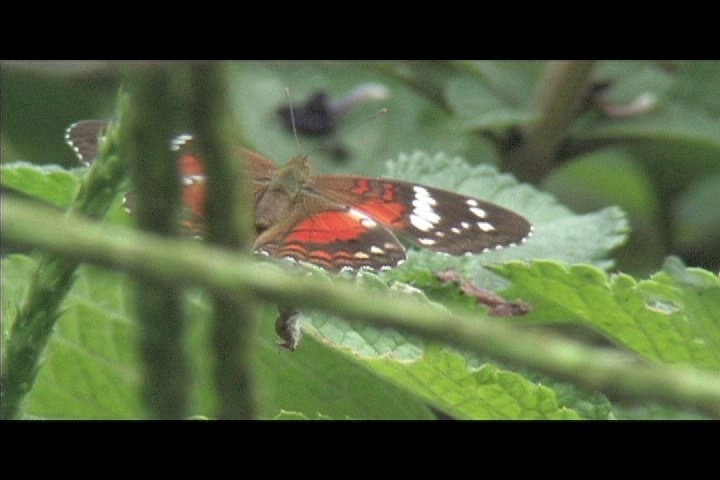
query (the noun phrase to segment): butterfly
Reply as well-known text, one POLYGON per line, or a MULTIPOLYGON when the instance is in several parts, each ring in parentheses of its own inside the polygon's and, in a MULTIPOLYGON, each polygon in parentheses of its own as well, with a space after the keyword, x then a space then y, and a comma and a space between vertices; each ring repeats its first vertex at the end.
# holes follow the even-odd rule
MULTIPOLYGON (((244 162, 253 184, 256 237, 252 250, 257 254, 312 263, 330 271, 361 269, 385 270, 396 266, 406 259, 406 250, 398 237, 435 252, 453 255, 471 255, 515 245, 524 241, 532 234, 532 226, 523 216, 492 203, 428 186, 398 180, 351 175, 328 175, 312 176, 307 157, 297 156, 281 167, 277 167, 271 160, 253 151, 243 149, 237 152, 238 160, 244 162)), ((181 184, 183 206, 187 213, 184 227, 201 234, 204 225, 206 186, 205 170, 202 160, 193 149, 193 137, 187 134, 178 136, 170 142, 170 148, 177 153, 178 173, 181 184)), ((91 163, 96 155, 98 141, 107 125, 108 121, 88 120, 71 124, 66 133, 66 140, 85 164, 91 163)))

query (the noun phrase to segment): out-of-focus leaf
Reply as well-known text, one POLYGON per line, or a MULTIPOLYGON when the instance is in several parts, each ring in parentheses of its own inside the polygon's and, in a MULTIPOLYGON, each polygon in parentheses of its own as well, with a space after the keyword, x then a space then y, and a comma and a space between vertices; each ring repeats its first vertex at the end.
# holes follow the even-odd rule
POLYGON ((673 240, 675 245, 683 251, 700 251, 715 252, 715 263, 720 264, 720 217, 720 174, 700 179, 675 200, 673 207, 673 240))
POLYGON ((659 195, 655 187, 639 164, 638 159, 630 154, 624 149, 609 148, 570 160, 546 177, 542 185, 544 190, 554 194, 563 203, 579 213, 594 211, 610 205, 617 205, 627 212, 632 229, 627 244, 616 252, 619 267, 624 270, 650 273, 656 270, 661 263, 665 253, 661 240, 661 205, 659 195))

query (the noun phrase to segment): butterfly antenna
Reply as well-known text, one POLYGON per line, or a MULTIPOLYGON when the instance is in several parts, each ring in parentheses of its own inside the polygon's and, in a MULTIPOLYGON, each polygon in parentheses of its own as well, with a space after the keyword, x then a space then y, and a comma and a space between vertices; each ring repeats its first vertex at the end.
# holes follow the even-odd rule
POLYGON ((292 99, 290 89, 286 86, 285 92, 288 99, 289 107, 291 122, 293 133, 295 139, 298 156, 300 153, 300 144, 298 139, 296 126, 294 112, 292 99))

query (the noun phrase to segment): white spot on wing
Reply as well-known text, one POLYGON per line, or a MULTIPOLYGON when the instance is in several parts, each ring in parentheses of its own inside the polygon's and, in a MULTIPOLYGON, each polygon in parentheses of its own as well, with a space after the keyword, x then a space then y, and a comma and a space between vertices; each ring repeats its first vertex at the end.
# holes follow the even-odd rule
POLYGON ((410 215, 410 220, 412 225, 419 230, 426 232, 433 229, 433 223, 418 215, 414 213, 410 215))
POLYGON ((452 227, 451 230, 453 233, 457 234, 461 233, 461 230, 460 229, 456 227, 452 227))
POLYGON ((475 199, 469 198, 466 200, 466 204, 471 207, 476 207, 478 206, 478 202, 475 199))
POLYGON ((189 134, 181 134, 171 140, 170 146, 170 150, 174 151, 178 151, 181 147, 191 140, 192 140, 193 136, 189 134))
POLYGON ((463 229, 468 229, 470 226, 471 225, 467 222, 463 222, 465 221, 461 222, 461 225, 463 229))
POLYGON ((421 238, 418 240, 420 244, 430 246, 435 244, 436 242, 434 239, 430 238, 421 238))
POLYGON ((415 196, 412 202, 413 207, 413 211, 410 216, 411 224, 420 231, 427 232, 433 229, 436 224, 440 222, 441 218, 433 208, 437 203, 426 188, 418 185, 413 186, 415 196))
POLYGON ((477 225, 482 231, 487 232, 494 231, 495 227, 491 224, 487 222, 477 222, 477 225))
POLYGON ((374 245, 370 247, 370 252, 374 254, 384 254, 385 252, 384 250, 374 245))
POLYGON ((471 207, 470 210, 473 214, 480 218, 486 218, 487 215, 485 210, 482 209, 477 207, 471 207))
POLYGON ((182 181, 183 185, 187 186, 204 183, 206 180, 206 176, 202 175, 186 175, 182 177, 182 181))
POLYGON ((415 198, 422 201, 427 204, 433 206, 437 204, 435 200, 431 195, 426 188, 417 185, 412 187, 415 193, 415 198))
POLYGON ((374 220, 365 214, 359 211, 354 209, 350 209, 349 214, 354 218, 360 221, 361 225, 366 228, 374 228, 378 225, 374 220))
POLYGON ((424 199, 418 199, 416 198, 413 202, 413 206, 414 208, 413 213, 424 218, 425 219, 434 224, 440 220, 440 216, 432 209, 432 205, 424 201, 424 199))
POLYGON ((368 259, 369 257, 369 255, 363 252, 359 251, 354 254, 354 258, 359 259, 368 259))
POLYGON ((378 225, 375 221, 368 217, 364 218, 363 217, 360 221, 361 225, 366 228, 374 228, 378 225))

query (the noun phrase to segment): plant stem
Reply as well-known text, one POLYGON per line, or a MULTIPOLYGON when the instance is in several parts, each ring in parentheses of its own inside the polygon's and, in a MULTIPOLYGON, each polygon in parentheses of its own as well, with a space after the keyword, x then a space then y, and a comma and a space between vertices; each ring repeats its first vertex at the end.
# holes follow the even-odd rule
POLYGON ((522 145, 510 153, 505 160, 504 168, 513 173, 521 180, 538 184, 553 168, 555 156, 566 137, 568 128, 575 116, 581 100, 587 93, 587 87, 593 71, 594 61, 552 61, 547 63, 544 74, 538 85, 531 108, 536 118, 524 129, 524 141, 522 145))
MULTIPOLYGON (((40 360, 59 316, 58 309, 72 285, 74 273, 78 262, 48 252, 40 257, 37 269, 31 280, 28 293, 19 310, 3 353, 2 390, 0 394, 0 419, 16 418, 21 412, 22 401, 31 390, 40 367, 40 360)), ((106 141, 101 144, 97 160, 82 180, 78 193, 69 208, 71 212, 94 218, 103 218, 117 193, 118 187, 126 172, 125 165, 116 153, 117 143, 114 127, 110 127, 106 135, 106 141)), ((118 109, 121 117, 125 109, 124 99, 120 97, 118 109)))
POLYGON ((113 225, 99 225, 77 218, 59 216, 52 210, 34 207, 14 198, 2 198, 3 238, 17 244, 47 249, 74 259, 93 262, 113 268, 125 270, 175 284, 199 284, 229 295, 244 291, 268 301, 327 312, 379 327, 391 328, 485 354, 605 392, 648 401, 658 401, 695 409, 720 419, 720 375, 699 370, 652 364, 637 364, 618 358, 616 354, 602 349, 591 348, 553 335, 539 333, 475 316, 453 314, 441 309, 430 308, 398 294, 363 291, 354 284, 336 279, 331 282, 296 275, 239 254, 184 240, 161 238, 113 225), (43 228, 54 224, 53 230, 43 228))
MULTIPOLYGON (((168 236, 176 232, 176 201, 179 192, 174 154, 170 151, 168 142, 176 132, 173 123, 178 114, 173 108, 173 79, 179 67, 153 65, 141 67, 128 67, 126 74, 131 104, 121 126, 121 152, 130 164, 136 201, 133 212, 141 229, 168 236)), ((180 290, 176 287, 136 271, 138 279, 136 312, 140 326, 139 347, 144 366, 143 395, 150 417, 160 419, 179 419, 188 416, 189 367, 184 350, 184 322, 180 290)))
MULTIPOLYGON (((231 147, 227 145, 229 116, 224 107, 228 104, 222 65, 217 63, 199 63, 191 66, 192 94, 190 104, 190 117, 197 147, 206 167, 208 187, 207 202, 208 242, 239 250, 247 250, 251 244, 254 233, 254 224, 251 212, 253 200, 242 164, 231 161, 231 147)), ((212 339, 215 357, 215 377, 219 400, 218 419, 252 419, 256 414, 251 348, 254 342, 255 316, 251 298, 243 295, 228 296, 217 293, 214 297, 214 319, 212 339)))

